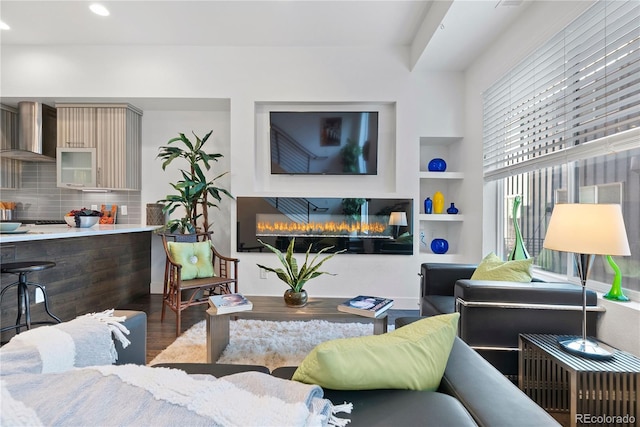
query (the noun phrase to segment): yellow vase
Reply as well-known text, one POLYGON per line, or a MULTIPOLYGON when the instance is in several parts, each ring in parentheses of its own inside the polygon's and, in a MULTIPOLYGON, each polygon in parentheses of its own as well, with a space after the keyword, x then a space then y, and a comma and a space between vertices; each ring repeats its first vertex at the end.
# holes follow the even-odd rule
POLYGON ((434 214, 439 214, 443 213, 445 204, 444 195, 440 192, 438 191, 434 194, 433 199, 433 210, 434 214))

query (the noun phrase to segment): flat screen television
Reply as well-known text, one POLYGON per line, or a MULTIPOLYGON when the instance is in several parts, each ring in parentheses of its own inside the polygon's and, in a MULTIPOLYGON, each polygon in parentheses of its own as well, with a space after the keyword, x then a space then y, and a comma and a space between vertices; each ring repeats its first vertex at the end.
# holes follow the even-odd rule
POLYGON ((349 111, 328 111, 324 112, 314 111, 279 111, 270 113, 270 150, 272 174, 307 175, 377 175, 378 141, 378 112, 374 111, 359 112, 349 111))

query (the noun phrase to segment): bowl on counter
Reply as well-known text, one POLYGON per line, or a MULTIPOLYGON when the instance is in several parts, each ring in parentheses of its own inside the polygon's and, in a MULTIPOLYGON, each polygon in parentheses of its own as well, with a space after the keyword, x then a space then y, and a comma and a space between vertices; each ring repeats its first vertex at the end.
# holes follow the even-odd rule
MULTIPOLYGON (((98 223, 100 216, 80 216, 80 223, 79 228, 88 228, 93 226, 98 223)), ((75 217, 66 215, 64 218, 67 224, 72 227, 76 227, 75 217)))
POLYGON ((0 232, 9 232, 17 230, 22 224, 21 222, 0 222, 0 232))

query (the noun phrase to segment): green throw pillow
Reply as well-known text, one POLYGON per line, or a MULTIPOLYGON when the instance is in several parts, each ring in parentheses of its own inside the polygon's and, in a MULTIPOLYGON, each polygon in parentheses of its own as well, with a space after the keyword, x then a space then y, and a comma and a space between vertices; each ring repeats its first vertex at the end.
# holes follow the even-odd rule
POLYGON ((484 280, 503 281, 526 282, 530 282, 532 278, 531 273, 531 269, 533 262, 533 258, 523 260, 503 261, 496 255, 492 252, 483 259, 472 275, 471 280, 484 280))
POLYGON ((294 380, 336 390, 399 389, 424 390, 435 390, 439 387, 457 331, 459 312, 427 318, 417 321, 386 334, 333 340, 322 343, 315 347, 296 370, 292 378, 294 380))
POLYGON ((181 242, 167 242, 170 254, 173 261, 182 265, 181 276, 181 280, 189 280, 197 278, 215 277, 215 272, 212 263, 212 250, 210 242, 206 241, 204 242, 189 243, 181 242))

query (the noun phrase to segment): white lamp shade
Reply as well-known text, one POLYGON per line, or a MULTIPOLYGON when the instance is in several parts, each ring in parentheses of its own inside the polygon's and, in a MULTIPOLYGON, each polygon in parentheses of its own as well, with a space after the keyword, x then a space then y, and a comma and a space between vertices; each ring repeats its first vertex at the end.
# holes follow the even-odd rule
POLYGON ((543 245, 544 248, 564 252, 583 254, 625 256, 631 255, 620 204, 556 204, 552 213, 543 245))
POLYGON ((400 226, 407 226, 407 219, 406 212, 391 212, 389 221, 389 225, 400 226))

